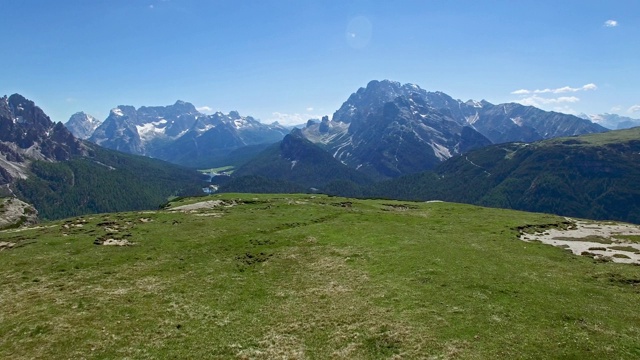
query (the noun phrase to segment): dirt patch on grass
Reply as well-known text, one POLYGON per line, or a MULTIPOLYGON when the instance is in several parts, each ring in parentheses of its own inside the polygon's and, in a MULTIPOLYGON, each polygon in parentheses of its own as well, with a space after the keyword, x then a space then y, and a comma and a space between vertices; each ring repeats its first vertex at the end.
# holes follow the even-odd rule
POLYGON ((628 239, 640 236, 640 226, 636 225, 610 222, 590 222, 567 219, 572 225, 556 228, 544 226, 520 227, 520 239, 529 242, 537 241, 567 249, 578 255, 588 256, 600 261, 610 261, 622 263, 631 263, 640 264, 640 245, 628 239))

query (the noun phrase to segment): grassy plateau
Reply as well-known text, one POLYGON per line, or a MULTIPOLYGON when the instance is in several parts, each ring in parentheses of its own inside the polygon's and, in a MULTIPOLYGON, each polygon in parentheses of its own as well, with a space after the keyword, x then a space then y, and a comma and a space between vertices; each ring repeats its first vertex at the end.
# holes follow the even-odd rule
POLYGON ((518 241, 519 229, 528 226, 554 226, 565 221, 562 217, 441 202, 419 203, 303 195, 226 194, 207 197, 178 199, 159 211, 92 215, 45 223, 34 229, 0 231, 0 242, 16 244, 0 252, 0 359, 121 359, 209 359, 373 359, 404 358, 459 359, 640 358, 640 266, 602 263, 547 245, 518 241), (112 241, 130 246, 106 246, 112 241))

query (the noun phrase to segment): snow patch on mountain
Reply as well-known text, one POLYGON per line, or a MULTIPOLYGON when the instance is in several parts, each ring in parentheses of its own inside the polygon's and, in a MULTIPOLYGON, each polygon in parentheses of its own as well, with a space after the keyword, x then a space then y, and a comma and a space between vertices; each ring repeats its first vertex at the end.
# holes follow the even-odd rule
POLYGON ((155 122, 147 123, 143 125, 137 125, 136 128, 140 137, 144 141, 149 141, 159 137, 165 136, 166 126, 161 126, 167 124, 167 119, 162 119, 155 122))

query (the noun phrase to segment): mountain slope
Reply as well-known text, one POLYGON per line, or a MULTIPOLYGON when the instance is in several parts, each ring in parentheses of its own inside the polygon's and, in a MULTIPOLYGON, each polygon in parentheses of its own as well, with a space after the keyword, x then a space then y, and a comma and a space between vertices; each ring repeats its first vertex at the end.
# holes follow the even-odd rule
POLYGON ((141 156, 126 154, 102 148, 94 144, 88 144, 88 155, 61 162, 34 161, 29 167, 30 177, 16 181, 14 193, 34 205, 43 219, 55 219, 91 213, 155 209, 173 196, 202 194, 203 177, 195 171, 162 161, 141 156))
POLYGON ((233 178, 239 178, 245 176, 260 176, 268 179, 285 181, 298 184, 308 189, 312 187, 320 188, 333 181, 341 180, 353 182, 357 184, 366 184, 372 182, 367 176, 346 166, 338 161, 324 150, 302 137, 300 130, 293 130, 291 134, 287 135, 282 141, 268 148, 253 159, 243 165, 234 172, 233 178))
POLYGON ((569 216, 597 219, 611 219, 640 223, 640 191, 637 186, 640 180, 640 128, 597 134, 584 135, 578 137, 553 139, 530 144, 516 143, 496 145, 473 151, 446 161, 433 172, 410 176, 379 184, 373 192, 379 196, 420 200, 440 199, 530 211, 547 212, 569 216))

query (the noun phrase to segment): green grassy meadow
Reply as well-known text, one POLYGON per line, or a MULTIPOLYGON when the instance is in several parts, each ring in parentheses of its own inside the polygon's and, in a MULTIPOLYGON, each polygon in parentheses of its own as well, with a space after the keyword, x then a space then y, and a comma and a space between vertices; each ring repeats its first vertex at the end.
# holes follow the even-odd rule
POLYGON ((640 267, 613 263, 601 263, 551 246, 518 241, 519 226, 560 224, 565 219, 554 216, 447 203, 418 203, 302 195, 227 194, 176 200, 166 210, 92 215, 41 224, 37 229, 0 232, 0 241, 17 244, 0 252, 0 359, 190 359, 374 359, 405 358, 457 359, 640 358, 640 267), (175 207, 206 200, 224 200, 223 206, 182 212, 170 211, 175 207), (133 246, 95 246, 94 240, 109 238, 129 240, 133 246))

